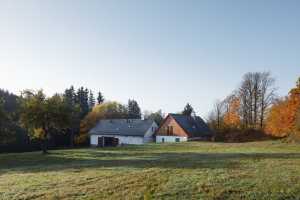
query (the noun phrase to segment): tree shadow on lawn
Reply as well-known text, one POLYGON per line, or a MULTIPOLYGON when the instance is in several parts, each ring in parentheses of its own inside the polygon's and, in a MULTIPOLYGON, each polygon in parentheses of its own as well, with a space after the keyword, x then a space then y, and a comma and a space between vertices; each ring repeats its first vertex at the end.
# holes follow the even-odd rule
POLYGON ((20 156, 16 155, 12 158, 0 159, 0 175, 10 172, 21 173, 48 172, 66 170, 74 170, 104 168, 130 168, 145 169, 150 168, 173 169, 229 169, 241 168, 240 160, 251 160, 251 162, 257 162, 266 159, 300 159, 300 153, 191 153, 170 152, 162 153, 149 153, 135 152, 131 153, 127 152, 125 153, 118 151, 112 152, 87 150, 87 152, 79 152, 79 154, 71 154, 75 152, 63 151, 65 152, 54 152, 48 155, 34 154, 20 156))

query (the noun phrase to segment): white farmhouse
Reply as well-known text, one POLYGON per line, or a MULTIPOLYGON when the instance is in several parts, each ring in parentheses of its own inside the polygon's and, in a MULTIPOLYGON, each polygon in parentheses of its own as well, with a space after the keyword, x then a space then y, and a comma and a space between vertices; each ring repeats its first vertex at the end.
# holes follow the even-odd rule
POLYGON ((100 120, 94 128, 89 132, 90 138, 90 142, 91 146, 105 147, 106 146, 116 146, 126 144, 134 144, 138 145, 154 141, 154 134, 158 127, 156 123, 152 120, 130 119, 112 119, 110 120, 100 120))

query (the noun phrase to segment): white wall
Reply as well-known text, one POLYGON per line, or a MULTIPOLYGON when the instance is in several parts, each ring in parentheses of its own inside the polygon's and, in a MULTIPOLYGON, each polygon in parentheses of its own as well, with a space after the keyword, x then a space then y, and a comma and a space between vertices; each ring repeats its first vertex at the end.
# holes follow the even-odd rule
POLYGON ((158 128, 158 125, 154 122, 153 122, 149 129, 147 131, 144 136, 145 138, 152 137, 153 137, 153 135, 158 128))
POLYGON ((179 141, 182 142, 187 141, 187 137, 175 136, 163 136, 159 135, 161 136, 156 136, 156 142, 158 143, 162 143, 164 138, 164 142, 176 142, 176 138, 179 138, 179 141))
POLYGON ((153 142, 154 140, 154 134, 158 128, 158 126, 154 121, 153 123, 150 128, 149 128, 145 134, 144 138, 143 142, 144 140, 144 144, 145 143, 153 142))
POLYGON ((98 145, 98 135, 91 135, 90 138, 90 144, 94 146, 98 145))
POLYGON ((98 137, 114 137, 119 139, 119 143, 120 145, 123 144, 134 144, 139 145, 144 143, 144 138, 142 137, 127 136, 111 135, 91 135, 90 138, 90 144, 93 146, 97 146, 98 144, 98 137))
POLYGON ((91 135, 90 138, 90 144, 93 146, 97 146, 98 144, 98 137, 114 137, 119 139, 119 144, 136 144, 138 145, 146 143, 153 142, 153 136, 158 127, 158 126, 154 121, 153 123, 149 128, 145 134, 144 137, 132 136, 128 136, 110 135, 91 135))

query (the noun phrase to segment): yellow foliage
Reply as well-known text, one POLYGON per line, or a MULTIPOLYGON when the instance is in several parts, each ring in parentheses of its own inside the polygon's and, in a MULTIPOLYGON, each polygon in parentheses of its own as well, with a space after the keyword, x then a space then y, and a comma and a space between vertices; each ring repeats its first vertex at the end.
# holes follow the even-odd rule
POLYGON ((234 98, 230 100, 228 109, 224 116, 224 124, 229 127, 233 127, 237 128, 240 124, 240 115, 239 117, 240 102, 239 98, 235 97, 234 98))
POLYGON ((297 131, 297 120, 298 112, 300 108, 300 87, 298 84, 297 87, 292 89, 290 92, 288 97, 283 100, 279 101, 275 104, 272 107, 269 113, 267 120, 266 128, 266 132, 272 135, 280 137, 288 136, 289 134, 294 133, 297 131))
POLYGON ((46 133, 45 135, 45 131, 41 128, 34 128, 32 132, 33 133, 32 136, 34 138, 43 139, 41 140, 45 139, 46 133))
POLYGON ((116 102, 107 102, 95 106, 91 112, 87 114, 87 116, 81 121, 80 126, 80 131, 79 135, 75 138, 75 143, 78 144, 84 143, 87 140, 88 136, 88 132, 96 125, 98 121, 102 119, 123 118, 126 116, 126 108, 122 105, 116 102))

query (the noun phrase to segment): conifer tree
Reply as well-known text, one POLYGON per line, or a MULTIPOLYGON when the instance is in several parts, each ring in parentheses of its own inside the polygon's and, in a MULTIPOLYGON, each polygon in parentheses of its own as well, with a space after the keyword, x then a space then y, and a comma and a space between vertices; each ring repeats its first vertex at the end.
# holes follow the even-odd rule
POLYGON ((98 94, 97 101, 98 104, 102 104, 104 102, 104 98, 101 92, 99 90, 98 94))
POLYGON ((89 93, 89 105, 90 111, 95 105, 95 100, 92 90, 90 90, 89 93))
POLYGON ((128 113, 128 118, 133 119, 141 119, 141 110, 137 102, 137 101, 129 99, 128 102, 128 107, 127 105, 128 113))
POLYGON ((192 116, 190 115, 194 114, 194 110, 192 106, 188 103, 187 102, 186 106, 185 106, 183 111, 182 112, 183 115, 192 116))

